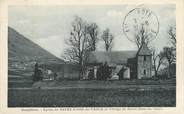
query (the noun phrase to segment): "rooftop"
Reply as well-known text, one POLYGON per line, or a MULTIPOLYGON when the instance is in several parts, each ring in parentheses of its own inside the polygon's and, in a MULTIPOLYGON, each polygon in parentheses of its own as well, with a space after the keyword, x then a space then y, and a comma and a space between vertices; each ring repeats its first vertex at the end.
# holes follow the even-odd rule
POLYGON ((109 64, 123 64, 127 63, 128 58, 135 58, 137 53, 137 51, 114 51, 110 52, 100 51, 95 51, 91 53, 89 57, 89 62, 87 63, 103 63, 107 62, 109 64))
POLYGON ((145 43, 143 43, 141 47, 139 49, 137 54, 140 55, 151 55, 151 52, 145 43))

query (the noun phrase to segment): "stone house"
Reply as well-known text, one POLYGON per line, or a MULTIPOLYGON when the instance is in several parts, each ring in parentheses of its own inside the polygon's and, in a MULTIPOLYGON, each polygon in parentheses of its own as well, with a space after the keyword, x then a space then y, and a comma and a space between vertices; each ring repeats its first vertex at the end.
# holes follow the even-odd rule
POLYGON ((145 43, 143 43, 139 49, 137 50, 139 51, 110 51, 112 52, 96 51, 92 52, 89 56, 87 65, 89 70, 86 72, 86 78, 88 75, 90 69, 90 72, 93 68, 94 72, 94 77, 96 77, 96 72, 100 64, 105 63, 105 61, 112 70, 112 76, 117 75, 117 74, 123 66, 126 69, 124 73, 124 79, 138 79, 151 78, 152 66, 152 56, 151 52, 145 43))
POLYGON ((45 64, 40 64, 39 67, 46 71, 50 70, 52 73, 56 73, 57 75, 57 79, 61 80, 66 79, 75 80, 79 79, 79 75, 77 74, 79 74, 79 70, 77 65, 73 64, 61 63, 43 63, 45 64))

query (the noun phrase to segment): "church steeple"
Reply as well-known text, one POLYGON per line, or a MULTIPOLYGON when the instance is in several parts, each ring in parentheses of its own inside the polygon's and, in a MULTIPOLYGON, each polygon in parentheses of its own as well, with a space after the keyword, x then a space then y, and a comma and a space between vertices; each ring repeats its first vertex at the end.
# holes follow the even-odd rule
POLYGON ((151 55, 151 52, 147 46, 146 42, 145 41, 145 33, 144 24, 142 24, 140 32, 141 36, 141 44, 139 49, 137 53, 137 55, 151 55))
POLYGON ((137 53, 137 75, 138 79, 146 78, 150 78, 151 76, 151 66, 152 68, 151 57, 152 56, 151 52, 147 46, 146 42, 145 41, 145 37, 146 39, 145 34, 145 30, 143 26, 143 25, 142 23, 142 27, 140 31, 141 37, 141 45, 137 53))
POLYGON ((147 44, 143 41, 137 53, 137 55, 151 55, 151 52, 147 46, 147 44))

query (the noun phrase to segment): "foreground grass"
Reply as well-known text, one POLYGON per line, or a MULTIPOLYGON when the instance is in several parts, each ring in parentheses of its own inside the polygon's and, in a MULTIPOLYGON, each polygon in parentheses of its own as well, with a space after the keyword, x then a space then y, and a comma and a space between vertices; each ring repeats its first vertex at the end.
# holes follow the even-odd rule
POLYGON ((139 88, 152 89, 156 87, 159 88, 163 88, 167 89, 174 88, 175 90, 176 84, 175 80, 125 80, 117 81, 119 80, 113 81, 105 81, 89 80, 90 81, 84 80, 72 80, 74 81, 69 80, 65 80, 63 81, 43 81, 34 83, 32 87, 35 88, 39 88, 37 87, 44 88, 50 88, 48 87, 55 88, 63 88, 67 87, 74 88, 103 88, 119 88, 123 89, 128 88, 126 89, 133 88, 139 88))
POLYGON ((93 89, 87 88, 89 89, 81 88, 82 89, 77 88, 73 89, 72 88, 70 89, 27 89, 23 90, 15 89, 9 89, 8 92, 8 106, 11 107, 131 107, 138 107, 136 106, 143 107, 171 107, 176 106, 176 94, 175 90, 169 90, 161 89, 141 91, 135 90, 133 91, 121 89, 93 89))

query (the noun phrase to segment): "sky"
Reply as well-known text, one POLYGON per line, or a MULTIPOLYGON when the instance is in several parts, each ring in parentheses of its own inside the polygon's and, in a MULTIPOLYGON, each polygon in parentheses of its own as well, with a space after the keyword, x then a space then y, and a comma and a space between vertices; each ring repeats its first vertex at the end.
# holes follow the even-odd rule
MULTIPOLYGON (((109 28, 111 32, 114 36, 114 41, 113 50, 117 51, 124 50, 137 50, 136 45, 127 39, 123 32, 123 21, 128 12, 133 9, 137 7, 143 7, 152 11, 158 17, 159 23, 159 31, 157 37, 150 43, 155 47, 159 51, 165 46, 171 45, 169 43, 168 36, 167 32, 170 26, 174 26, 176 22, 176 14, 176 10, 175 5, 170 4, 158 5, 150 5, 142 5, 141 6, 137 5, 95 5, 79 6, 75 5, 55 6, 9 6, 8 11, 8 25, 23 35, 27 38, 36 43, 42 47, 58 57, 61 57, 66 47, 64 40, 65 39, 69 38, 70 33, 71 29, 71 24, 74 19, 74 16, 78 16, 89 23, 95 22, 99 27, 100 32, 99 37, 101 37, 101 34, 104 29, 109 28)), ((104 49, 100 42, 97 49, 102 50, 104 49)))

